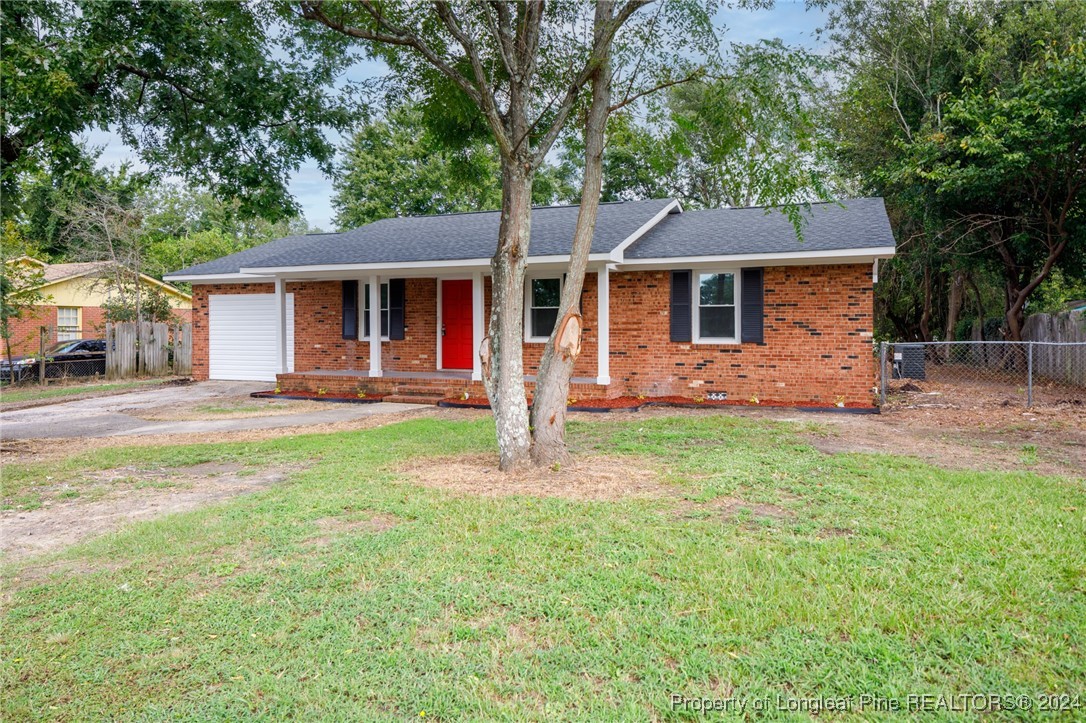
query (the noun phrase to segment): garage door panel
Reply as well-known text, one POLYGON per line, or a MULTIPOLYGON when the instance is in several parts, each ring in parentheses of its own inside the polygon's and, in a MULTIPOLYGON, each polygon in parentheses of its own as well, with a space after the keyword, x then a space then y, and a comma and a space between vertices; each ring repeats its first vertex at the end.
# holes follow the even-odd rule
MULTIPOLYGON (((276 298, 274 294, 227 294, 209 296, 209 375, 211 379, 234 380, 275 381, 278 355, 276 344, 276 298)), ((287 329, 287 361, 289 372, 294 370, 294 294, 286 294, 287 329)))

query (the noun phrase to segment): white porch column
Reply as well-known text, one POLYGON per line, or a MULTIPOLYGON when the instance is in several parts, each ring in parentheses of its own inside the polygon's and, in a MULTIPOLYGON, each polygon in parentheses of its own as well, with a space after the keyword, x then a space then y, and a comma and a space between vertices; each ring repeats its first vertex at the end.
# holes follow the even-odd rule
POLYGON ((610 384, 611 380, 609 369, 609 352, 610 348, 609 339, 609 269, 605 264, 597 271, 597 296, 598 302, 597 325, 598 329, 597 334, 598 339, 597 384, 610 384))
POLYGON ((275 281, 275 299, 276 313, 275 336, 277 358, 276 363, 276 369, 279 374, 288 373, 287 324, 285 279, 278 277, 275 281))
POLYGON ((369 377, 382 377, 381 340, 381 310, 380 277, 375 275, 369 277, 369 326, 370 330, 369 347, 369 377))
POLYGON ((482 364, 479 353, 485 333, 484 306, 484 285, 482 272, 473 272, 472 278, 472 380, 482 381, 482 364))

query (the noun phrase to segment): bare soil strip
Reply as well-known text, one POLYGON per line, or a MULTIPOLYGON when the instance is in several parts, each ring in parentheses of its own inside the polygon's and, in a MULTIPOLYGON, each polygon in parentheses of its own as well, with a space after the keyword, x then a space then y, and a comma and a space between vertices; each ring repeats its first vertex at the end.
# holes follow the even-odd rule
POLYGON ((87 476, 87 484, 80 487, 85 492, 96 487, 102 494, 92 501, 77 499, 59 502, 54 501, 38 509, 26 511, 11 510, 0 512, 0 548, 5 562, 59 550, 89 538, 111 532, 130 522, 157 518, 168 514, 196 509, 243 494, 254 492, 287 479, 293 469, 281 467, 261 468, 251 474, 244 474, 242 465, 207 463, 184 468, 149 471, 128 468, 100 471, 87 476))

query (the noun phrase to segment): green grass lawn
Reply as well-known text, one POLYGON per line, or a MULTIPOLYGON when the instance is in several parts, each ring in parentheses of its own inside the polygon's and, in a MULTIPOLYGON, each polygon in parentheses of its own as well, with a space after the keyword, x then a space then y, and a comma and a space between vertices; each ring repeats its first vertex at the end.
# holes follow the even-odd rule
MULTIPOLYGON (((490 423, 425 419, 359 432, 207 446, 102 450, 74 461, 45 466, 6 466, 5 481, 17 485, 45 474, 64 480, 82 469, 229 461, 307 464, 286 483, 215 507, 138 525, 64 553, 51 576, 7 588, 3 633, 3 719, 420 719, 693 719, 701 714, 671 708, 669 696, 740 698, 983 693, 1082 693, 1086 686, 1086 485, 1083 480, 940 470, 910 459, 875 455, 824 455, 801 442, 795 425, 707 415, 573 424, 570 437, 581 454, 633 455, 659 467, 684 498, 580 502, 551 498, 471 498, 408 484, 392 470, 406 458, 488 451, 493 440, 490 423), (720 496, 781 508, 781 515, 720 515, 720 496)), ((1035 714, 1003 712, 988 717, 1031 719, 1035 714)), ((8 566, 4 578, 28 573, 8 566)))
POLYGON ((74 384, 59 386, 22 386, 13 388, 3 387, 0 391, 0 403, 10 403, 59 398, 81 394, 132 390, 137 388, 163 384, 163 379, 146 379, 125 382, 74 384))

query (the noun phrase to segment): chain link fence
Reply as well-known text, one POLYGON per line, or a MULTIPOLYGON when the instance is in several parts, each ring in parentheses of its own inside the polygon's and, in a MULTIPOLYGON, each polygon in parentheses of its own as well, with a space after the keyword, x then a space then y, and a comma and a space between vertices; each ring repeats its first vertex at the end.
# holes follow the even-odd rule
POLYGON ((880 396, 883 406, 892 395, 907 393, 924 393, 981 404, 987 401, 1003 404, 1020 398, 1024 405, 1064 403, 1086 404, 1086 342, 1050 342, 962 341, 958 342, 935 342, 881 343, 879 348, 880 370, 880 396))

